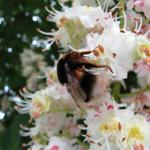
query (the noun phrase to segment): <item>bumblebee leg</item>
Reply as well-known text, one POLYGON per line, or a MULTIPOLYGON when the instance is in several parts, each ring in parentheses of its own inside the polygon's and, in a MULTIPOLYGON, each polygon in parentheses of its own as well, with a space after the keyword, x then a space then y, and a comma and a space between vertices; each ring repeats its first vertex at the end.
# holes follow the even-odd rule
POLYGON ((108 70, 113 73, 113 71, 110 66, 106 65, 99 64, 95 64, 95 63, 84 60, 83 66, 84 65, 88 67, 102 68, 106 68, 108 70))
POLYGON ((94 51, 88 50, 90 51, 83 51, 79 53, 82 55, 84 55, 92 53, 94 51))
POLYGON ((100 68, 106 68, 106 70, 109 70, 112 74, 113 72, 113 71, 110 66, 106 65, 98 65, 95 67, 100 68))

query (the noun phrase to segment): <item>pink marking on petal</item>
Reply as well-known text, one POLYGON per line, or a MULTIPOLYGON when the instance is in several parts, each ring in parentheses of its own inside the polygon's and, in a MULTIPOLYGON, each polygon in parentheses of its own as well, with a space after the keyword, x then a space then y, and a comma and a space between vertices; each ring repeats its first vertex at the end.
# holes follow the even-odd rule
POLYGON ((97 118, 95 117, 100 117, 100 114, 95 114, 94 117, 97 118))
POLYGON ((50 150, 59 150, 59 146, 55 145, 54 144, 50 150))
POLYGON ((107 109, 110 110, 114 108, 114 106, 110 104, 110 105, 107 106, 107 109))

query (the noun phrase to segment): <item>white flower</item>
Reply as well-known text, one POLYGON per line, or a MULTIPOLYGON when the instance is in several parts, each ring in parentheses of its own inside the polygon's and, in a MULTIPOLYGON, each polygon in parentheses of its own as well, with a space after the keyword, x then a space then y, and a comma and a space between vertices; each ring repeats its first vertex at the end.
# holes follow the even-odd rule
POLYGON ((62 131, 62 135, 66 136, 67 137, 76 137, 80 135, 80 130, 77 124, 77 119, 80 119, 76 116, 70 116, 72 117, 67 117, 65 121, 65 123, 62 131))
POLYGON ((50 108, 51 102, 50 97, 47 95, 48 94, 40 91, 36 93, 35 94, 32 98, 32 109, 30 111, 30 115, 34 117, 32 118, 36 118, 43 114, 44 113, 48 112, 50 108))
MULTIPOLYGON (((22 126, 22 128, 21 132, 20 132, 22 136, 30 136, 33 140, 35 142, 41 144, 46 144, 48 140, 51 136, 59 135, 64 137, 73 138, 74 138, 80 135, 80 129, 77 124, 77 120, 81 117, 73 116, 68 117, 66 112, 58 112, 60 113, 54 112, 56 113, 48 113, 44 115, 39 118, 35 119, 35 123, 33 124, 34 126, 29 128, 22 126)), ((70 113, 71 115, 71 112, 70 113)))
POLYGON ((72 7, 68 7, 63 4, 61 4, 62 8, 62 11, 58 11, 53 8, 52 7, 53 11, 48 11, 50 14, 48 20, 56 23, 58 30, 54 32, 47 33, 40 31, 41 33, 52 36, 48 39, 51 43, 50 45, 56 42, 61 44, 61 46, 66 48, 69 45, 77 49, 85 47, 85 41, 86 35, 90 32, 96 32, 100 34, 104 30, 102 29, 106 27, 110 27, 114 24, 120 25, 119 24, 119 22, 115 21, 113 21, 117 19, 112 17, 112 13, 111 12, 107 12, 107 8, 105 11, 101 8, 101 5, 93 7, 88 6, 84 5, 81 4, 80 1, 75 1, 72 7))
POLYGON ((37 118, 43 114, 44 113, 48 112, 50 108, 51 104, 51 99, 48 94, 48 88, 46 89, 44 89, 40 91, 38 91, 33 94, 31 94, 26 91, 24 93, 25 100, 22 100, 21 103, 17 103, 20 108, 17 110, 21 113, 26 113, 30 112, 29 113, 32 118, 37 118))
MULTIPOLYGON (((48 140, 48 138, 54 135, 59 134, 60 130, 62 130, 65 123, 66 113, 49 113, 47 114, 46 114, 35 120, 35 122, 34 127, 26 128, 28 127, 22 127, 22 131, 21 129, 20 134, 23 136, 28 136, 32 137, 35 142, 42 142, 43 144, 43 142, 48 140)), ((38 143, 40 144, 42 143, 38 143)))
POLYGON ((30 93, 24 90, 24 93, 21 94, 23 95, 25 100, 17 101, 16 100, 17 107, 16 107, 19 112, 23 114, 25 113, 29 113, 32 119, 33 118, 37 118, 46 113, 56 111, 65 111, 76 108, 75 107, 73 101, 71 97, 67 91, 66 87, 56 83, 56 84, 50 86, 45 89, 38 91, 33 94, 30 93))
POLYGON ((96 19, 98 19, 99 15, 103 13, 103 11, 99 5, 99 7, 95 7, 83 6, 78 3, 74 3, 74 4, 71 8, 66 6, 62 5, 62 10, 64 11, 61 11, 61 12, 54 9, 53 8, 54 12, 50 12, 50 16, 51 15, 49 19, 52 21, 56 22, 57 26, 60 27, 65 26, 69 20, 73 20, 80 19, 80 20, 86 28, 94 27, 96 23, 96 19), (95 18, 92 18, 93 17, 95 18), (90 20, 91 19, 93 20, 90 20))
POLYGON ((125 108, 120 109, 118 105, 116 104, 111 105, 113 104, 108 105, 108 104, 101 107, 100 107, 99 111, 89 110, 87 112, 87 117, 85 121, 85 122, 87 126, 87 133, 86 138, 90 143, 92 145, 90 150, 96 150, 101 149, 108 150, 112 149, 113 150, 118 150, 120 149, 124 150, 129 149, 133 149, 137 146, 143 145, 141 146, 146 149, 150 146, 149 142, 150 138, 149 129, 150 129, 150 125, 142 115, 134 114, 133 106, 131 106, 125 109, 125 108))
POLYGON ((135 52, 135 48, 137 40, 136 39, 136 35, 132 33, 127 31, 124 33, 120 32, 120 29, 116 26, 115 26, 111 28, 106 28, 101 35, 95 34, 91 36, 89 34, 87 37, 87 44, 90 49, 93 49, 99 45, 100 45, 104 48, 104 52, 101 56, 100 54, 99 60, 100 64, 102 64, 109 65, 112 69, 116 77, 114 78, 117 80, 121 80, 126 78, 127 76, 128 71, 133 69, 134 58, 135 52))
POLYGON ((83 146, 78 145, 73 145, 75 142, 75 140, 72 140, 71 138, 71 140, 64 137, 61 137, 53 136, 48 139, 48 143, 47 145, 37 144, 39 143, 34 143, 30 148, 33 150, 86 150, 81 147, 83 146))

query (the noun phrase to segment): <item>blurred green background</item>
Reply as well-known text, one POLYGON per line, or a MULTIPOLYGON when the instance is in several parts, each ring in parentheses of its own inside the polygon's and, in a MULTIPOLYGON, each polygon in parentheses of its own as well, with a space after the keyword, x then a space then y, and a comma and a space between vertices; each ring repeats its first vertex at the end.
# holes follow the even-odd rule
MULTIPOLYGON (((48 13, 43 7, 48 6, 50 9, 50 5, 55 5, 56 1, 48 0, 10 0, 8 1, 4 0, 0 0, 0 150, 17 150, 28 149, 26 148, 22 148, 22 143, 27 143, 29 139, 27 138, 22 138, 19 134, 20 127, 18 126, 21 124, 28 124, 28 115, 21 115, 17 113, 14 109, 14 104, 11 100, 18 95, 20 89, 26 85, 26 78, 22 76, 22 68, 20 59, 20 55, 24 49, 31 49, 37 53, 42 53, 41 50, 46 46, 42 43, 38 43, 38 39, 46 39, 46 36, 41 34, 37 31, 37 27, 45 31, 49 31, 55 26, 46 20, 48 13)), ((43 54, 48 65, 53 64, 53 55, 57 56, 57 52, 52 51, 48 51, 43 53, 43 54)), ((53 47, 55 50, 55 45, 53 47)))

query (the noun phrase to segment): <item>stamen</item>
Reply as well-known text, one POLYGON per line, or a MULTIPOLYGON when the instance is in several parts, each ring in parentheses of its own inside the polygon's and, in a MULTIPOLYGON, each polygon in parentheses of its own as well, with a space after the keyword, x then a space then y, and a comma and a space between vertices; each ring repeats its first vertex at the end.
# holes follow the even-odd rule
POLYGON ((115 53, 112 54, 113 58, 114 58, 118 55, 115 53))
POLYGON ((103 7, 104 8, 102 8, 104 12, 105 12, 107 1, 108 0, 105 0, 103 7))
POLYGON ((95 144, 95 141, 92 140, 88 141, 92 144, 95 144))
POLYGON ((64 1, 62 0, 63 1, 58 1, 58 3, 63 9, 64 5, 64 1))
POLYGON ((144 35, 146 38, 150 32, 150 28, 144 35))
POLYGON ((53 7, 50 8, 57 14, 58 13, 59 14, 61 12, 57 10, 53 7))
POLYGON ((101 143, 97 143, 98 146, 102 146, 102 144, 101 143))
POLYGON ((23 149, 25 147, 27 147, 32 145, 32 142, 28 142, 30 143, 23 143, 22 145, 23 149))
POLYGON ((112 8, 110 10, 112 13, 115 9, 119 8, 120 4, 120 2, 112 8))
POLYGON ((92 137, 88 134, 86 134, 87 137, 92 137))
POLYGON ((38 28, 37 27, 37 31, 41 33, 42 34, 50 36, 54 36, 56 34, 51 32, 46 32, 41 30, 38 28))
POLYGON ((138 28, 138 22, 136 20, 135 24, 135 28, 134 31, 136 32, 138 28))
POLYGON ((74 2, 75 6, 81 6, 81 4, 80 0, 77 0, 74 2))
POLYGON ((100 0, 96 0, 97 3, 99 5, 97 6, 101 6, 100 0))
POLYGON ((123 143, 126 139, 124 136, 122 139, 122 141, 123 143))
POLYGON ((44 7, 47 12, 54 15, 56 14, 54 12, 49 10, 47 6, 44 7))
POLYGON ((122 128, 121 123, 119 121, 118 126, 119 132, 122 128))
POLYGON ((100 45, 98 45, 93 51, 94 55, 97 57, 98 57, 102 54, 104 53, 104 48, 100 45))
POLYGON ((109 12, 108 11, 110 0, 108 0, 106 6, 105 12, 109 12))
POLYGON ((139 33, 141 29, 143 22, 142 17, 140 17, 140 23, 138 28, 136 32, 139 33))
POLYGON ((50 15, 46 17, 46 20, 52 22, 56 22, 55 16, 50 15))

